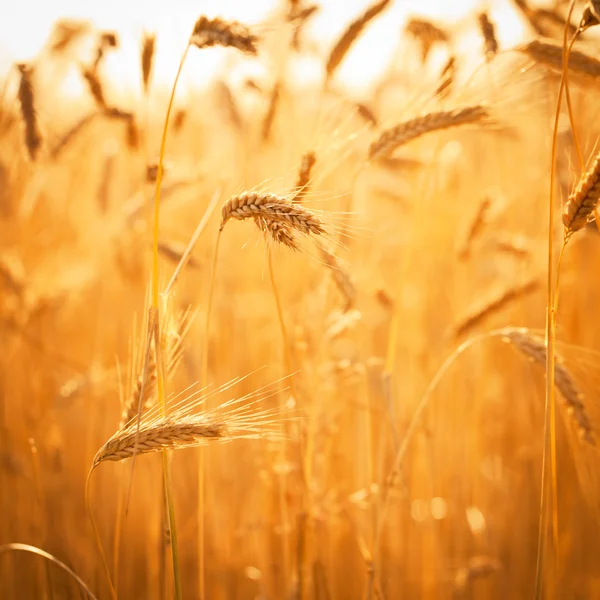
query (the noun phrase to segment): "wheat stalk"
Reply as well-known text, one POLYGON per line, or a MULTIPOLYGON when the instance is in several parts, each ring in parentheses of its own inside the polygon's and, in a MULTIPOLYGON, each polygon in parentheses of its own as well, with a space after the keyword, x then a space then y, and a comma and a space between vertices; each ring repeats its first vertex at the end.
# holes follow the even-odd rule
POLYGON ((257 37, 251 33, 248 27, 241 23, 234 21, 226 21, 220 18, 211 19, 205 16, 201 16, 196 22, 190 40, 190 44, 200 48, 204 48, 218 45, 228 47, 234 47, 245 53, 256 55, 257 51, 256 45, 257 37))
MULTIPOLYGON (((596 446, 594 432, 583 402, 584 395, 575 382, 571 374, 564 363, 564 358, 556 353, 555 360, 555 384, 564 399, 568 413, 573 419, 580 436, 586 443, 596 446)), ((546 345, 543 338, 533 334, 527 328, 505 328, 499 332, 504 340, 511 343, 515 348, 538 364, 544 367, 546 362, 546 345)))
POLYGON ((597 205, 600 198, 600 153, 598 153, 595 158, 590 169, 582 175, 575 189, 570 195, 563 211, 563 222, 565 229, 565 234, 567 237, 584 227, 597 205))
POLYGON ((470 124, 482 123, 488 120, 490 115, 488 109, 480 104, 451 110, 432 112, 425 115, 413 118, 383 131, 377 139, 371 144, 368 155, 371 160, 387 157, 399 147, 428 133, 470 124))
POLYGON ((381 0, 371 6, 361 15, 349 25, 330 52, 326 65, 326 76, 328 80, 330 79, 339 65, 346 55, 352 45, 366 26, 390 4, 390 0, 381 0))
POLYGON ((324 225, 321 219, 312 211, 298 204, 294 204, 285 197, 270 193, 244 192, 231 198, 222 207, 222 218, 220 227, 221 231, 230 218, 242 220, 252 217, 261 217, 268 221, 277 221, 287 224, 294 229, 304 234, 320 235, 325 233, 324 225))
POLYGON ((42 141, 41 133, 40 133, 35 106, 33 82, 33 67, 24 63, 18 63, 17 67, 20 73, 20 82, 18 91, 18 95, 25 132, 25 143, 31 160, 34 161, 37 157, 42 141))

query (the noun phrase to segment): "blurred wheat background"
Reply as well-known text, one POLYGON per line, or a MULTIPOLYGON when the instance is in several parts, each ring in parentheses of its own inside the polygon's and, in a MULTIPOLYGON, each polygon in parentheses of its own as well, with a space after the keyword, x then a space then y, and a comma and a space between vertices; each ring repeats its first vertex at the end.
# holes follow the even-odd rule
MULTIPOLYGON (((568 3, 502 0, 482 2, 385 2, 336 63, 331 52, 348 26, 370 6, 365 1, 183 3, 19 4, 0 27, 0 598, 84 598, 85 594, 65 569, 10 544, 26 544, 52 554, 81 578, 99 599, 112 596, 86 505, 86 481, 93 463, 88 495, 112 582, 120 599, 173 599, 175 578, 185 599, 532 598, 536 587, 544 422, 544 337, 552 128, 560 78, 560 49, 568 3), (181 75, 168 128, 160 204, 160 344, 147 346, 149 292, 152 272, 153 206, 161 138, 171 87, 190 34, 201 14, 247 24, 257 50, 192 46, 181 75), (165 508, 162 453, 145 452, 171 446, 165 432, 146 444, 141 434, 161 425, 155 377, 165 359, 167 407, 174 424, 208 422, 212 431, 186 440, 191 447, 167 454, 177 539, 165 508), (323 229, 304 235, 280 216, 239 219, 232 205, 269 193, 297 220, 306 214, 323 229), (170 556, 176 541, 180 571, 174 575, 170 556), (168 294, 164 293, 178 265, 182 270, 168 294)), ((557 533, 543 536, 543 598, 600 598, 599 508, 600 470, 600 330, 596 325, 600 241, 592 210, 589 221, 570 239, 562 264, 557 322, 557 533)), ((569 84, 584 165, 580 164, 564 106, 558 128, 554 246, 557 257, 563 241, 562 207, 597 151, 596 105, 600 72, 596 29, 591 27, 579 36, 569 84)), ((576 3, 572 21, 578 25, 586 3, 576 3)))

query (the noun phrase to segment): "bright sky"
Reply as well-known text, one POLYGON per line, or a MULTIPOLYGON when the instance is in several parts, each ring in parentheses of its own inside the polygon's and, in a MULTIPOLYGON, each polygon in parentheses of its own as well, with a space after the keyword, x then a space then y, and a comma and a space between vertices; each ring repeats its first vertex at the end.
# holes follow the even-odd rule
MULTIPOLYGON (((232 18, 248 23, 264 22, 270 15, 273 24, 273 8, 283 5, 283 0, 140 0, 22 0, 11 2, 4 0, 4 9, 0 10, 0 74, 15 60, 28 60, 34 57, 47 38, 53 22, 61 17, 90 19, 100 28, 118 31, 123 41, 119 62, 131 65, 131 77, 138 64, 139 39, 144 29, 157 32, 158 41, 155 68, 155 81, 170 81, 189 32, 196 18, 202 14, 232 18)), ((491 15, 498 25, 498 37, 507 46, 516 43, 522 34, 522 29, 509 0, 395 0, 382 17, 375 20, 364 33, 351 54, 342 66, 341 75, 347 80, 359 79, 363 81, 375 76, 385 65, 381 58, 389 55, 397 42, 402 24, 408 15, 422 15, 444 22, 459 22, 465 19, 473 7, 491 10, 491 15)), ((370 0, 319 0, 320 12, 311 20, 312 33, 327 47, 345 26, 366 7, 370 0)), ((127 66, 119 69, 119 76, 127 72, 127 66)))

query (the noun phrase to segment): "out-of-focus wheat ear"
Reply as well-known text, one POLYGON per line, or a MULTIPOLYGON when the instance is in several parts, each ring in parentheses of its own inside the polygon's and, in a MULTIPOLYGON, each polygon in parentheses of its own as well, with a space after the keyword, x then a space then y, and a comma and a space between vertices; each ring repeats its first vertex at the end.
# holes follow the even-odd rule
MULTIPOLYGON (((562 43, 560 42, 548 39, 535 39, 517 49, 536 62, 549 68, 556 73, 562 73, 562 43)), ((568 65, 570 75, 587 82, 600 83, 600 60, 595 57, 578 50, 573 50, 570 52, 568 65)))
POLYGON ((429 21, 422 19, 413 18, 406 24, 405 31, 416 39, 421 44, 421 59, 424 64, 427 59, 432 46, 435 42, 447 43, 449 39, 448 34, 442 29, 429 21))
POLYGON ((448 59, 443 68, 440 77, 441 81, 437 89, 435 94, 438 98, 443 99, 447 97, 451 94, 455 75, 456 73, 456 58, 452 54, 448 59))
MULTIPOLYGON (((561 394, 566 405, 567 413, 572 420, 580 439, 593 446, 596 446, 596 433, 593 429, 589 416, 585 407, 585 396, 576 383, 565 363, 564 358, 557 352, 555 358, 555 384, 561 394)), ((503 340, 509 342, 518 350, 543 368, 546 363, 546 345, 544 339, 525 328, 515 328, 509 327, 499 331, 503 340)))
POLYGON ((96 71, 104 57, 106 50, 118 47, 119 43, 119 39, 117 33, 112 31, 105 31, 100 33, 96 49, 95 58, 93 62, 93 70, 96 71))
POLYGON ((569 197, 563 211, 563 222, 565 229, 565 236, 568 237, 585 226, 598 204, 600 197, 600 152, 595 158, 590 169, 582 175, 575 189, 569 197))
POLYGON ((228 47, 234 47, 245 53, 255 55, 257 54, 257 45, 258 38, 253 34, 247 26, 236 21, 226 21, 220 18, 215 18, 211 19, 205 16, 201 16, 195 23, 190 40, 190 44, 200 48, 204 48, 218 45, 228 47))
POLYGON ((297 190, 295 195, 292 198, 292 202, 297 203, 302 203, 307 194, 313 168, 316 162, 316 154, 312 151, 308 151, 303 156, 301 162, 295 189, 297 190))
POLYGON ((267 238, 271 239, 275 243, 284 245, 294 251, 299 251, 300 247, 297 241, 291 226, 286 223, 270 220, 263 217, 255 217, 255 222, 258 228, 264 233, 267 238))
POLYGON ((50 51, 54 53, 60 53, 64 51, 77 39, 91 30, 91 24, 87 21, 67 19, 61 19, 54 23, 51 33, 48 46, 50 51))
POLYGON ((38 155, 42 142, 42 138, 39 127, 35 105, 35 99, 33 83, 33 78, 34 70, 32 66, 24 63, 17 63, 17 67, 20 73, 20 82, 18 91, 18 95, 24 127, 25 137, 25 143, 31 160, 35 161, 38 155))
POLYGON ((96 104, 100 109, 105 110, 108 108, 105 98, 102 84, 99 78, 97 70, 83 67, 81 68, 82 75, 86 82, 89 90, 96 104))
POLYGON ((460 247, 458 253, 459 258, 463 260, 469 257, 471 247, 473 242, 480 232, 487 220, 487 216, 491 205, 490 197, 484 196, 479 204, 476 212, 468 226, 466 234, 460 247))
POLYGON ((296 230, 304 234, 322 235, 326 232, 323 221, 312 211, 301 205, 292 203, 288 198, 270 193, 244 192, 230 198, 223 206, 222 210, 221 231, 230 218, 241 220, 253 217, 261 217, 268 221, 277 221, 287 224, 296 230))
POLYGON ((538 278, 533 278, 521 284, 512 284, 507 287, 502 288, 480 298, 470 307, 466 313, 457 320, 457 324, 454 327, 454 333, 457 337, 462 336, 481 323, 483 319, 506 307, 509 302, 533 292, 539 288, 540 282, 538 278))
POLYGON ((302 8, 297 3, 291 5, 288 15, 288 21, 293 23, 294 27, 291 45, 294 50, 300 50, 301 46, 300 39, 302 31, 310 17, 319 9, 318 5, 312 5, 302 8))
POLYGON ((498 51, 498 42, 496 36, 494 23, 490 19, 486 12, 481 12, 478 16, 479 27, 484 41, 484 48, 485 54, 488 59, 496 55, 498 51))
POLYGON ((341 264, 337 257, 326 248, 321 247, 321 253, 325 264, 331 272, 334 281, 339 291, 345 299, 345 306, 344 311, 347 312, 355 306, 357 295, 357 291, 350 274, 341 264))
MULTIPOLYGON (((179 263, 183 256, 187 245, 178 242, 170 241, 159 241, 158 247, 159 253, 169 260, 177 264, 179 263)), ((201 263, 193 257, 190 256, 186 265, 192 268, 197 269, 201 267, 201 263)))
POLYGON ((173 130, 173 132, 177 133, 182 129, 184 124, 187 119, 188 113, 186 109, 179 109, 174 113, 171 126, 173 130))
POLYGON ((377 117, 375 113, 367 104, 358 102, 355 105, 358 115, 365 121, 372 126, 375 127, 378 125, 378 121, 377 117))
POLYGON ((390 4, 390 0, 381 0, 373 4, 361 15, 349 25, 330 52, 326 65, 326 76, 327 80, 331 79, 335 71, 365 27, 376 17, 390 4))
POLYGON ((477 580, 488 577, 502 570, 502 564, 498 559, 488 556, 483 555, 470 558, 466 566, 460 568, 456 573, 454 580, 454 587, 456 592, 461 594, 465 593, 472 584, 477 580))
POLYGON ((383 131, 370 147, 368 156, 371 161, 387 157, 399 147, 428 133, 471 124, 483 124, 490 121, 490 112, 484 105, 475 105, 446 111, 431 112, 425 115, 413 118, 383 131))
POLYGON ((215 83, 215 87, 219 100, 219 106, 222 107, 224 112, 230 123, 234 126, 236 130, 241 131, 244 129, 244 120, 241 114, 236 100, 229 85, 224 80, 219 80, 215 83))
POLYGON ((109 204, 111 196, 111 186, 114 178, 114 174, 118 155, 118 146, 112 140, 103 147, 103 161, 97 193, 97 202, 99 210, 102 214, 106 214, 109 208, 109 204))
POLYGON ((142 74, 142 80, 144 92, 147 93, 149 89, 152 74, 155 50, 156 35, 144 32, 142 40, 141 60, 142 74))
POLYGON ((86 126, 103 113, 93 112, 83 117, 62 136, 51 149, 49 154, 53 160, 58 158, 62 153, 86 126))
POLYGON ((590 0, 586 5, 583 12, 582 17, 578 31, 583 32, 589 28, 600 24, 600 2, 597 0, 590 0))
POLYGON ((272 88, 269 100, 269 104, 263 122, 261 130, 261 136, 264 142, 270 138, 270 137, 275 116, 280 102, 281 94, 281 82, 277 81, 272 88))

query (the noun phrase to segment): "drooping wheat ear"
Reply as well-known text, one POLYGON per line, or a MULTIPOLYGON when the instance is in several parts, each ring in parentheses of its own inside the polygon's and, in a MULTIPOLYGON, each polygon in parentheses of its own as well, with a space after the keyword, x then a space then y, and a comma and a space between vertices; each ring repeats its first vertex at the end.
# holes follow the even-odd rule
POLYGON ((88 86, 88 88, 98 107, 104 110, 108 109, 104 94, 103 86, 99 78, 97 70, 88 68, 82 67, 82 75, 88 86))
MULTIPOLYGON (((583 393, 578 387, 566 365, 563 357, 558 352, 555 357, 555 384, 564 399, 568 413, 572 418, 581 439, 595 447, 595 436, 590 419, 584 405, 585 397, 583 393)), ((543 338, 532 333, 526 328, 509 328, 501 330, 502 339, 512 344, 515 348, 541 366, 544 367, 546 363, 546 346, 543 338)))
POLYGON ((316 161, 316 155, 314 151, 309 151, 303 154, 295 188, 297 190, 296 194, 292 198, 292 202, 297 203, 301 203, 305 197, 307 193, 312 171, 316 161))
POLYGON ((366 26, 390 4, 390 0, 381 0, 371 6, 361 15, 349 25, 330 52, 326 65, 326 77, 328 81, 333 75, 335 71, 348 52, 352 45, 366 26))
POLYGON ((42 143, 42 139, 37 118, 35 106, 33 82, 33 67, 24 63, 20 63, 16 65, 21 74, 18 94, 25 133, 25 143, 31 160, 35 161, 42 143))
POLYGON ((300 247, 295 237, 293 228, 288 224, 283 222, 271 220, 263 217, 255 217, 255 222, 257 226, 261 231, 275 242, 286 246, 295 251, 299 251, 300 247))
POLYGON ((478 16, 479 25, 481 33, 484 39, 485 53, 488 58, 495 56, 498 50, 498 43, 495 32, 495 26, 486 12, 482 12, 478 16))
POLYGON ((466 259, 469 255, 473 241, 476 238, 486 222, 488 213, 491 206, 491 199, 485 195, 480 202, 476 212, 469 224, 462 244, 458 252, 459 259, 466 259))
POLYGON ((141 61, 142 71, 142 80, 144 90, 147 94, 149 87, 152 73, 155 49, 156 34, 152 34, 144 33, 142 41, 141 61))
MULTIPOLYGON (((536 39, 518 48, 518 50, 530 57, 533 61, 544 65, 556 73, 562 73, 562 43, 557 41, 546 39, 536 39)), ((600 60, 592 56, 577 50, 572 50, 569 56, 569 61, 568 65, 570 74, 584 81, 600 81, 600 60)))
POLYGON ((451 54, 443 68, 440 76, 441 80, 435 95, 440 98, 445 98, 451 93, 456 71, 456 58, 451 54))
POLYGON ((421 19, 413 18, 406 24, 405 31, 416 39, 421 45, 421 56, 422 62, 426 61, 433 44, 437 42, 448 42, 448 34, 443 30, 429 21, 421 19))
POLYGON ((395 150, 403 145, 428 133, 470 124, 483 123, 489 120, 490 116, 488 109, 481 105, 475 105, 452 110, 433 112, 408 120, 382 132, 378 138, 372 143, 369 149, 369 159, 378 159, 387 157, 395 150))
POLYGON ((211 47, 217 45, 236 48, 243 52, 255 55, 257 52, 256 44, 259 38, 252 34, 247 26, 241 23, 234 21, 226 21, 220 18, 209 19, 207 16, 201 16, 196 22, 189 43, 199 48, 211 47))
POLYGON ((458 319, 458 323, 454 328, 454 332, 456 336, 461 336, 480 323, 484 318, 497 311, 505 307, 507 303, 516 298, 523 296, 536 290, 539 286, 539 281, 536 277, 522 284, 514 285, 498 290, 494 290, 491 294, 482 298, 469 308, 465 315, 458 319))
MULTIPOLYGON (((159 241, 158 248, 159 253, 169 260, 177 264, 179 264, 183 257, 187 246, 178 242, 170 241, 159 241)), ((195 257, 189 256, 186 262, 186 266, 196 269, 201 267, 201 264, 195 257)))
POLYGON ((565 229, 565 235, 568 236, 584 227, 597 205, 600 198, 600 153, 598 153, 595 158, 590 169, 582 175, 575 189, 570 195, 563 211, 563 222, 565 229))
POLYGON ((353 308, 355 304, 357 295, 357 291, 350 274, 342 265, 337 257, 323 246, 321 252, 324 262, 331 272, 336 286, 346 301, 344 312, 347 312, 353 308))
POLYGON ((222 229, 230 218, 241 220, 253 217, 262 217, 266 220, 276 221, 285 223, 304 234, 320 235, 325 233, 325 228, 321 219, 312 211, 301 205, 292 203, 288 198, 270 193, 244 192, 231 198, 222 207, 222 218, 220 229, 222 229))
POLYGON ((227 437, 227 428, 224 422, 213 422, 201 417, 184 417, 179 419, 163 419, 153 422, 141 424, 140 428, 132 427, 118 431, 97 453, 93 463, 94 468, 103 461, 120 461, 130 458, 135 454, 141 454, 202 444, 210 440, 221 439, 227 437))

